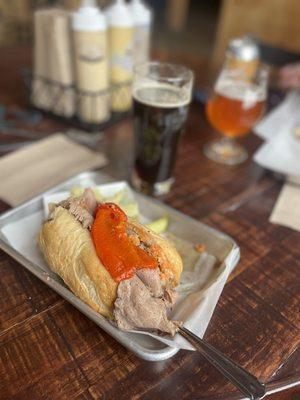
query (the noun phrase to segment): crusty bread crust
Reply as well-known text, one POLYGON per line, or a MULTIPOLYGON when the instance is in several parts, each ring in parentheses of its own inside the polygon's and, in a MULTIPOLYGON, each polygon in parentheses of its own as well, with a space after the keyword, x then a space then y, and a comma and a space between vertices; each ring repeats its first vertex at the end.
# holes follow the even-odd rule
POLYGON ((140 224, 133 219, 128 222, 128 227, 136 233, 140 239, 141 242, 145 243, 147 248, 147 252, 153 256, 158 262, 161 273, 161 278, 167 287, 172 288, 179 284, 180 277, 183 267, 182 260, 175 247, 172 242, 165 238, 155 233, 150 229, 140 224))
POLYGON ((112 316, 113 306, 116 297, 117 283, 112 278, 99 259, 96 253, 91 237, 90 232, 82 227, 81 223, 76 220, 67 210, 61 207, 57 207, 51 216, 51 220, 45 222, 42 227, 39 236, 39 245, 47 262, 52 270, 59 275, 75 294, 99 313, 105 316, 112 316))
MULTIPOLYGON (((53 271, 59 275, 75 294, 95 310, 101 314, 112 318, 113 312, 114 302, 116 298, 118 282, 115 282, 101 262, 96 253, 90 232, 82 227, 81 223, 76 220, 67 210, 59 206, 53 212, 50 220, 45 222, 40 230, 38 242, 41 250, 48 264, 53 271)), ((172 288, 178 284, 182 268, 182 261, 174 246, 166 239, 161 237, 134 221, 129 221, 128 224, 131 229, 138 234, 142 242, 147 244, 150 247, 146 250, 157 259, 161 272, 161 278, 164 282, 166 286, 172 288)))

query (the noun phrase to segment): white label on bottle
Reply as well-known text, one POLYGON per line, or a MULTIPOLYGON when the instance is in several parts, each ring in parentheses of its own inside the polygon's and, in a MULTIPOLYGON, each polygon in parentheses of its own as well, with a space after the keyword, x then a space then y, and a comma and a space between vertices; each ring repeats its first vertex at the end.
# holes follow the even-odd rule
POLYGON ((99 44, 87 43, 81 43, 78 51, 80 59, 85 61, 92 62, 96 62, 103 61, 105 57, 105 49, 103 46, 99 46, 99 44))

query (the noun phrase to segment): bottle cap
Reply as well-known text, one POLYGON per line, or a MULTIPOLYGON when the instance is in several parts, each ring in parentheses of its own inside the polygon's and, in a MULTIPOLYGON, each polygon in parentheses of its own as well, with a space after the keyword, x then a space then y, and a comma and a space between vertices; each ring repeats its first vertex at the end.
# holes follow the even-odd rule
POLYGON ((152 14, 150 8, 144 3, 140 0, 132 0, 131 5, 130 3, 130 8, 132 15, 133 21, 135 25, 149 25, 151 24, 152 14))
POLYGON ((72 25, 74 30, 85 31, 97 31, 106 29, 106 20, 103 14, 100 9, 96 5, 95 0, 84 0, 80 8, 73 15, 73 20, 72 25))
POLYGON ((133 25, 133 21, 130 10, 129 11, 128 5, 123 1, 125 0, 117 0, 106 12, 106 14, 109 26, 130 27, 134 26, 133 25))
POLYGON ((230 57, 235 58, 242 61, 248 62, 259 58, 260 55, 258 46, 255 40, 250 36, 245 36, 242 38, 237 38, 233 39, 230 41, 226 51, 226 55, 230 57))

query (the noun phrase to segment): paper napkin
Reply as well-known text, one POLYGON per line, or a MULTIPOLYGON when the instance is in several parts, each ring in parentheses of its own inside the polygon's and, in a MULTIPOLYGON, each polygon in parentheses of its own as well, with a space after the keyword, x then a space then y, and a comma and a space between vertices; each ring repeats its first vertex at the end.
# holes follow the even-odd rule
POLYGON ((260 122, 255 128, 255 132, 266 141, 254 154, 254 160, 263 167, 289 176, 300 177, 300 138, 297 133, 300 127, 300 92, 294 91, 287 95, 286 99, 260 122))
POLYGON ((106 159, 104 155, 89 149, 76 143, 62 134, 56 134, 48 137, 22 149, 4 156, 0 160, 0 198, 12 206, 16 206, 74 175, 83 171, 100 167, 106 164, 106 159))
POLYGON ((289 184, 285 184, 282 189, 280 194, 274 207, 270 218, 270 222, 281 225, 300 231, 300 187, 295 185, 289 184))

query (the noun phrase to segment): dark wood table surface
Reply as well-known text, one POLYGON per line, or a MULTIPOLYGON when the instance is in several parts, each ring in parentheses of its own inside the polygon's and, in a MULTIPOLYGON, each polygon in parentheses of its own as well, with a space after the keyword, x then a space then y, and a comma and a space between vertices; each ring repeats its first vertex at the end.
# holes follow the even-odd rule
MULTIPOLYGON (((176 182, 171 193, 162 200, 175 208, 232 236, 241 247, 241 260, 230 281, 226 285, 204 338, 267 384, 273 392, 300 381, 300 330, 299 297, 300 234, 290 229, 269 223, 268 219, 282 185, 274 176, 249 160, 241 166, 226 167, 207 160, 202 153, 203 144, 213 136, 199 105, 193 105, 187 125, 187 131, 181 143, 175 174, 176 182)), ((202 356, 194 352, 181 351, 168 361, 153 363, 141 360, 124 348, 5 253, 0 252, 0 399, 220 399, 241 399, 240 395, 202 356)), ((27 104, 19 73, 20 68, 30 63, 30 49, 22 47, 0 49, 0 103, 10 110, 23 109, 27 104)), ((127 120, 109 129, 96 147, 107 153, 111 163, 102 170, 117 178, 128 177, 132 152, 132 121, 127 120)), ((26 127, 41 132, 41 137, 67 127, 45 117, 37 127, 26 127)), ((300 399, 300 391, 294 387, 277 394, 270 394, 269 399, 300 399)), ((251 155, 261 142, 256 136, 250 135, 243 140, 251 155)), ((202 64, 186 59, 186 63, 194 66, 201 81, 202 64)), ((13 142, 19 139, 0 134, 0 143, 13 142)), ((0 212, 10 207, 1 201, 0 212)))

